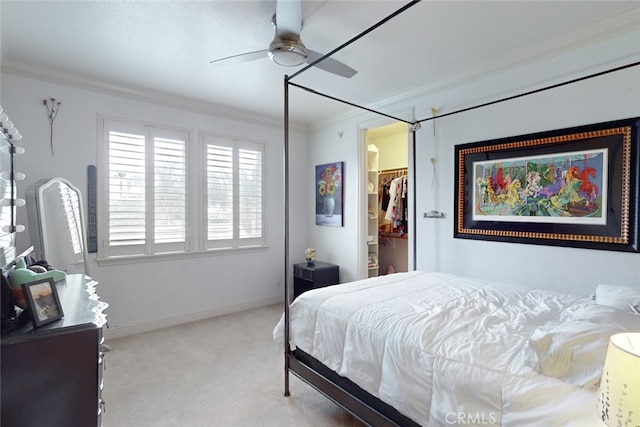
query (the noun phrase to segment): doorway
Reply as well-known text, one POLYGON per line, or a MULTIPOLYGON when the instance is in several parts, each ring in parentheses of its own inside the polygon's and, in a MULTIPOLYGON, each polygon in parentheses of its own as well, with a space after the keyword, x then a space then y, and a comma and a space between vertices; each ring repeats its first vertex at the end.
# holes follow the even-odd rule
POLYGON ((367 204, 367 260, 367 277, 370 277, 408 271, 412 268, 410 261, 410 245, 409 232, 413 226, 410 222, 412 205, 411 194, 408 187, 411 183, 408 175, 409 155, 409 137, 407 124, 403 122, 367 129, 365 139, 367 154, 367 180, 366 184, 367 204))

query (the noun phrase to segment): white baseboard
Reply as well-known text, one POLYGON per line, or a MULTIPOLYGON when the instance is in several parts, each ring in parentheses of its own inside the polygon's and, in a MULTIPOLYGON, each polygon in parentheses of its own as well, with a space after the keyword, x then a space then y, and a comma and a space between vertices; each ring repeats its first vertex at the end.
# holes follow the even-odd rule
POLYGON ((238 312, 283 302, 282 297, 271 298, 253 301, 245 303, 219 307, 212 310, 181 315, 144 322, 114 327, 103 327, 103 335, 105 340, 114 339, 127 336, 179 325, 182 324, 219 316, 238 312))

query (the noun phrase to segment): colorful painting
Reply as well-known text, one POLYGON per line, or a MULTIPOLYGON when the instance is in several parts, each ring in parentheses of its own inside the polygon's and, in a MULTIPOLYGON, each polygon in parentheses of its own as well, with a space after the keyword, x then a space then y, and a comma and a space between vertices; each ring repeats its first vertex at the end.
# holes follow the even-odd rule
POLYGON ((474 219, 479 220, 530 222, 559 222, 593 224, 606 224, 607 211, 602 207, 607 205, 606 195, 607 179, 608 149, 504 159, 497 161, 480 161, 473 164, 475 188, 473 195, 474 219))
POLYGON ((639 235, 640 192, 638 170, 640 163, 640 117, 614 121, 455 146, 455 210, 454 238, 564 246, 631 252, 640 252, 639 235))
POLYGON ((343 224, 343 168, 344 162, 339 162, 315 166, 315 185, 316 225, 341 227, 343 224))

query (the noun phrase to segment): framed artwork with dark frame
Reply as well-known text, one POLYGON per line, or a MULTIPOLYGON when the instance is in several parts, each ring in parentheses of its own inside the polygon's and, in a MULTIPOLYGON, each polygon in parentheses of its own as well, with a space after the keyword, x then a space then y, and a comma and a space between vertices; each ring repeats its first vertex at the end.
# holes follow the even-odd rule
POLYGON ((343 223, 343 180, 344 162, 336 162, 334 163, 325 164, 315 166, 315 209, 316 225, 342 227, 343 223))
POLYGON ((459 145, 455 146, 455 204, 454 237, 460 238, 634 252, 638 252, 639 196, 640 117, 487 141, 459 145))
POLYGON ((37 328, 46 324, 50 323, 63 317, 64 315, 55 284, 52 278, 46 278, 23 284, 22 287, 30 316, 33 326, 37 328))

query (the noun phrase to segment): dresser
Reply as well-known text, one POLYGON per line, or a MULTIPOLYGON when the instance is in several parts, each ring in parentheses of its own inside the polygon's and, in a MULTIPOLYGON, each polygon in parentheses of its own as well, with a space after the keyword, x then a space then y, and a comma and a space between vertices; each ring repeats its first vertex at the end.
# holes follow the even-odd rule
POLYGON ((103 409, 102 390, 103 355, 101 348, 103 343, 102 328, 106 322, 106 316, 103 312, 109 305, 99 300, 96 290, 97 282, 82 274, 70 274, 56 285, 64 315, 62 319, 35 329, 30 322, 15 332, 1 337, 1 407, 0 424, 4 427, 28 427, 55 426, 76 427, 102 426, 101 415, 103 409))
POLYGON ((306 263, 294 264, 294 298, 296 298, 302 293, 308 290, 338 284, 339 282, 339 265, 316 261, 312 266, 306 263))

